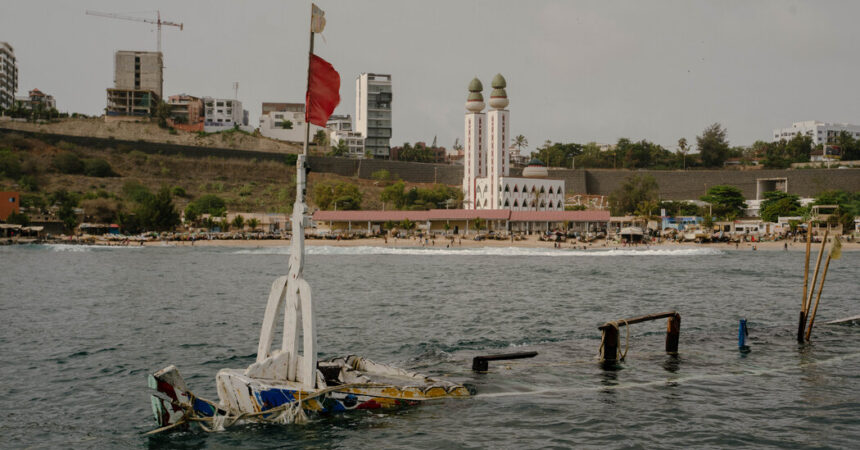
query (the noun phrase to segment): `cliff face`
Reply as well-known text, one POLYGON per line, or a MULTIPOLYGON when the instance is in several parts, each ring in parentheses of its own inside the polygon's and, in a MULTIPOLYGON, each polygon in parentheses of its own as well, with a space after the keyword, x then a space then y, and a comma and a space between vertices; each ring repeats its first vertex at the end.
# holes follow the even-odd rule
POLYGON ((170 130, 161 128, 155 124, 147 121, 137 122, 113 122, 107 123, 102 119, 62 119, 58 122, 41 124, 14 121, 7 119, 0 119, 0 128, 23 131, 63 135, 95 137, 100 138, 113 138, 119 140, 142 141, 208 147, 229 148, 284 153, 296 153, 301 149, 300 145, 271 139, 241 132, 227 132, 210 134, 180 131, 171 134, 170 130))

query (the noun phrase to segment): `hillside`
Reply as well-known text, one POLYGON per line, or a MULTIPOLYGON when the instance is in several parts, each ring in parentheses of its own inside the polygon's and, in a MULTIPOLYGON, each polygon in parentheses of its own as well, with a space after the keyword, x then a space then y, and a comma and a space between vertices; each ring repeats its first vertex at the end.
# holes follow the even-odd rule
POLYGON ((134 141, 142 141, 195 146, 239 149, 281 153, 296 153, 301 150, 301 145, 283 142, 253 134, 231 131, 219 133, 198 133, 160 128, 154 123, 148 121, 134 122, 120 122, 106 123, 103 119, 91 118, 69 118, 50 123, 33 123, 12 121, 4 117, 5 120, 0 120, 0 128, 15 130, 63 135, 92 137, 134 141))
MULTIPOLYGON (((128 151, 84 147, 61 141, 54 144, 40 139, 9 133, 0 135, 0 190, 22 191, 22 205, 30 204, 50 206, 56 198, 56 192, 64 190, 74 195, 89 217, 95 213, 89 209, 105 208, 117 212, 131 212, 135 205, 129 191, 138 184, 154 192, 164 186, 170 187, 175 194, 173 200, 179 210, 183 210, 188 203, 207 194, 213 194, 225 200, 228 211, 245 212, 287 212, 291 210, 295 195, 295 169, 293 165, 275 161, 261 161, 249 159, 205 157, 195 158, 184 156, 149 154, 134 150, 128 151), (87 163, 103 159, 116 176, 89 176, 82 173, 63 173, 62 163, 64 159, 77 160, 87 163)), ((316 208, 313 196, 314 186, 323 182, 344 182, 357 186, 362 195, 361 207, 366 210, 383 208, 379 198, 383 187, 378 182, 312 171, 309 175, 309 204, 312 209, 316 208)), ((408 187, 429 185, 407 183, 408 187)))

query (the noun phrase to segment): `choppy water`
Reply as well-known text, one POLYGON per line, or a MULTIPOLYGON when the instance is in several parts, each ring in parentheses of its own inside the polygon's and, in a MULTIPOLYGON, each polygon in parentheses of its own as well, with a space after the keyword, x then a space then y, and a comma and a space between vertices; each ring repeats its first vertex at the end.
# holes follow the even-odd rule
POLYGON ((860 326, 823 326, 824 321, 860 313, 858 286, 860 252, 847 252, 831 265, 811 345, 799 347, 794 339, 803 261, 801 252, 740 252, 698 248, 674 250, 584 252, 524 249, 441 250, 311 247, 306 270, 317 307, 321 358, 355 353, 477 386, 477 397, 388 413, 363 412, 318 419, 309 424, 280 427, 246 426, 214 434, 195 432, 149 438, 140 434, 153 428, 145 374, 176 363, 195 392, 215 399, 214 373, 222 367, 245 367, 253 360, 269 285, 286 267, 286 249, 178 248, 111 248, 38 246, 0 248, 0 447, 202 447, 471 448, 618 447, 658 448, 747 446, 857 448, 860 436, 860 326), (629 350, 622 371, 602 371, 595 360, 600 338, 597 326, 605 321, 673 309, 682 315, 679 359, 663 354, 665 321, 632 325, 629 350), (491 365, 491 373, 477 376, 469 371, 472 356, 510 350, 537 350, 538 358, 491 365), (736 347, 737 319, 748 318, 753 352, 741 356, 736 347))

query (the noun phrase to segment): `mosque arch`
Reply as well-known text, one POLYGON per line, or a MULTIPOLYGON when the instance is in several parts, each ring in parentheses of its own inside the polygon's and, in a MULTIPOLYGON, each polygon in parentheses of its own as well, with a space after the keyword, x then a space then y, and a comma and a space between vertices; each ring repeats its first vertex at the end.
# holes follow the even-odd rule
POLYGON ((515 199, 513 206, 515 208, 519 207, 518 200, 515 199))
POLYGON ((545 193, 546 192, 543 185, 542 187, 541 185, 540 190, 539 192, 541 193, 545 193))
POLYGON ((518 193, 519 191, 518 185, 515 184, 513 190, 514 193, 518 193))
POLYGON ((510 192, 509 185, 507 184, 505 184, 504 188, 504 192, 506 192, 506 193, 510 192))
POLYGON ((509 203, 508 199, 506 199, 503 206, 505 207, 509 207, 510 206, 509 203))

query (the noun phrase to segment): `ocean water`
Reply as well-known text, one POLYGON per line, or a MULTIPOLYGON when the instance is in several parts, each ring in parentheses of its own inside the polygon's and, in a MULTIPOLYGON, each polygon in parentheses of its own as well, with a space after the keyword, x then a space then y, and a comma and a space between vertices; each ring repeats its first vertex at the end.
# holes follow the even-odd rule
POLYGON ((316 418, 306 425, 236 427, 214 434, 195 431, 148 437, 142 434, 154 427, 145 375, 175 363, 194 392, 215 400, 214 374, 223 367, 242 368, 253 362, 266 299, 272 279, 286 272, 287 248, 126 247, 48 246, 0 247, 0 446, 7 448, 112 448, 116 447, 215 448, 235 447, 380 448, 685 448, 857 448, 860 436, 860 327, 824 325, 827 320, 860 314, 860 252, 847 252, 830 266, 811 344, 799 346, 794 337, 802 287, 803 252, 739 252, 721 248, 579 251, 544 249, 414 249, 310 247, 305 273, 314 291, 321 358, 353 354, 469 384, 478 389, 475 397, 389 412, 360 412, 316 418), (617 371, 605 371, 598 365, 599 327, 605 321, 676 309, 682 316, 679 356, 664 354, 665 320, 631 325, 627 358, 617 371), (474 355, 527 350, 540 352, 535 359, 492 363, 488 374, 470 372, 474 355), (749 321, 751 353, 737 351, 737 322, 742 317, 749 321))

